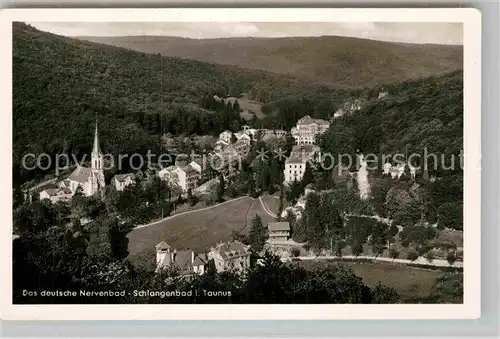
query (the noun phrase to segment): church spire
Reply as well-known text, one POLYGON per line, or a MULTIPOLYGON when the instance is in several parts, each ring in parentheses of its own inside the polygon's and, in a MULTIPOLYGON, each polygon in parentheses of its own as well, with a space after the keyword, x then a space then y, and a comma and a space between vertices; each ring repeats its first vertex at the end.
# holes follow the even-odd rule
POLYGON ((96 120, 95 131, 94 141, 92 153, 99 154, 101 153, 100 146, 99 147, 98 129, 98 125, 96 120))

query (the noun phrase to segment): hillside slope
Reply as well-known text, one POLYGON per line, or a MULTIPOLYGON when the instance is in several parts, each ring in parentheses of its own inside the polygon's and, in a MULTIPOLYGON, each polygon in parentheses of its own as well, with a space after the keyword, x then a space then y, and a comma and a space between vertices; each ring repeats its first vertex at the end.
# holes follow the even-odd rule
POLYGON ((424 44, 406 44, 336 36, 277 38, 254 38, 194 39, 154 36, 130 36, 128 37, 79 37, 83 39, 149 53, 159 53, 163 55, 236 66, 298 76, 305 79, 328 83, 344 87, 369 87, 384 83, 394 83, 446 73, 463 68, 463 46, 424 44))
POLYGON ((13 125, 14 163, 19 165, 22 154, 45 152, 51 154, 66 152, 85 155, 90 151, 93 125, 98 117, 103 150, 114 154, 134 152, 144 153, 147 149, 158 150, 161 132, 186 133, 217 133, 228 126, 227 118, 214 116, 214 111, 204 108, 200 103, 202 97, 216 94, 223 96, 233 93, 252 92, 254 97, 264 102, 316 87, 301 80, 261 71, 237 68, 137 52, 125 49, 78 40, 43 32, 22 23, 14 23, 13 28, 13 125))
POLYGON ((324 148, 334 153, 352 153, 357 149, 367 153, 382 154, 409 153, 413 152, 420 153, 426 148, 429 153, 442 154, 458 154, 463 147, 463 71, 457 71, 449 74, 396 85, 389 87, 389 94, 386 98, 368 101, 362 109, 354 114, 348 115, 333 121, 330 129, 322 138, 324 148), (347 140, 355 140, 355 142, 344 142, 347 140))

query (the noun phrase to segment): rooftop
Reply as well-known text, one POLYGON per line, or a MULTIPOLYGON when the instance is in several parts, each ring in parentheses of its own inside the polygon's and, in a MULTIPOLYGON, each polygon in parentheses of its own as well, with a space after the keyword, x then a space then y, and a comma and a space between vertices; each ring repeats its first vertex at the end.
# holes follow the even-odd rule
POLYGON ((162 241, 155 246, 156 250, 164 250, 172 248, 166 243, 167 242, 162 241))
POLYGON ((91 176, 92 175, 91 168, 89 168, 81 166, 77 166, 77 168, 72 172, 68 178, 69 180, 78 182, 83 183, 87 182, 88 180, 91 176))
POLYGON ((132 173, 128 173, 124 174, 116 174, 114 177, 117 181, 122 182, 124 182, 127 178, 134 179, 134 174, 132 173))
POLYGON ((252 252, 250 252, 250 247, 238 241, 232 241, 234 242, 221 243, 216 246, 213 250, 217 252, 224 258, 229 258, 239 256, 248 255, 252 252))
POLYGON ((71 194, 72 192, 69 188, 63 187, 61 188, 51 188, 45 189, 45 192, 50 196, 55 196, 61 194, 71 194))
POLYGON ((312 118, 308 115, 305 116, 298 120, 297 124, 302 125, 307 125, 315 123, 315 124, 322 125, 329 125, 329 122, 325 120, 321 119, 314 119, 312 118))
POLYGON ((268 230, 273 232, 276 231, 290 231, 290 226, 289 222, 272 222, 268 223, 268 230))

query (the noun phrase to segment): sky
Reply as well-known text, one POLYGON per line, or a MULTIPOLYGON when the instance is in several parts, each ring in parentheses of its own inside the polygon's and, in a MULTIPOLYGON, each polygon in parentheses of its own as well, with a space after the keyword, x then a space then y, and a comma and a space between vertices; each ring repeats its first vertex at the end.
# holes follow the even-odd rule
POLYGON ((151 22, 95 22, 91 23, 77 22, 27 22, 31 25, 41 30, 61 35, 72 36, 129 36, 140 35, 173 36, 197 39, 236 37, 277 37, 334 35, 352 37, 364 38, 376 40, 412 43, 429 43, 463 45, 463 32, 461 23, 411 23, 377 22, 307 23, 281 22, 277 23, 261 22, 257 23, 247 22, 190 23, 176 22, 165 23, 151 22))

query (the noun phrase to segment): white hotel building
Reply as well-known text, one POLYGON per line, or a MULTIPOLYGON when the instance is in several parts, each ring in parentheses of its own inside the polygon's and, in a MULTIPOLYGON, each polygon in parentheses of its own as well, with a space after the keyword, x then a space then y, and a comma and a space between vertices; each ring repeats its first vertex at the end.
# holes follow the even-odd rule
POLYGON ((299 181, 301 180, 305 172, 307 161, 312 158, 315 153, 320 151, 320 147, 313 145, 295 145, 292 150, 290 155, 285 162, 284 177, 285 183, 290 183, 294 181, 294 180, 299 181))
POLYGON ((314 119, 307 115, 302 118, 298 120, 297 125, 291 129, 291 133, 295 140, 297 145, 310 145, 315 144, 315 140, 316 136, 325 132, 329 128, 330 124, 328 121, 320 119, 314 119))

